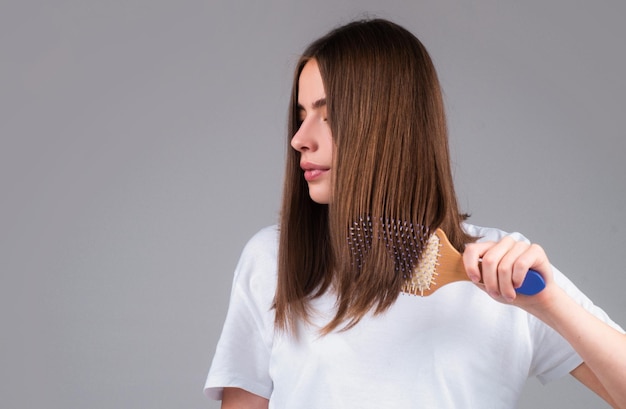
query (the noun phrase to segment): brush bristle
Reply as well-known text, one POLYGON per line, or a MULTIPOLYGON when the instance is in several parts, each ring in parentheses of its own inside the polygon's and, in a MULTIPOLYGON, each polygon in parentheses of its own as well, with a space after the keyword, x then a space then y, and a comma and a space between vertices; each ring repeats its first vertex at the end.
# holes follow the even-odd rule
POLYGON ((440 242, 437 236, 429 233, 429 228, 417 224, 392 218, 381 218, 374 221, 368 215, 354 222, 350 228, 347 240, 350 247, 353 259, 353 265, 360 270, 363 266, 366 255, 371 249, 374 240, 382 240, 394 261, 394 272, 403 276, 404 282, 402 292, 415 295, 421 295, 435 283, 436 269, 438 261, 440 242))
POLYGON ((439 251, 441 244, 438 236, 433 233, 422 250, 420 259, 418 264, 414 269, 410 277, 406 279, 402 289, 404 293, 423 296, 425 291, 430 290, 432 285, 436 284, 435 280, 437 275, 437 269, 440 252, 439 251))

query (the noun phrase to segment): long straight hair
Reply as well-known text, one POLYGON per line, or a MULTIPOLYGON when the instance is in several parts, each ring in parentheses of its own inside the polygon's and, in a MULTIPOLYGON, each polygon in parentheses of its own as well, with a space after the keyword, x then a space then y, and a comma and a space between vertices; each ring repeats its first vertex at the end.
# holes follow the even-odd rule
MULTIPOLYGON (((299 124, 297 108, 299 76, 305 64, 312 59, 317 61, 326 94, 328 119, 335 145, 331 201, 329 205, 316 204, 309 196, 308 188, 299 165, 299 153, 288 148, 281 217, 278 259, 278 281, 274 304, 276 315, 275 323, 278 330, 294 330, 298 320, 309 320, 309 300, 332 290, 337 298, 336 316, 320 331, 324 334, 339 328, 347 329, 357 324, 368 312, 382 313, 396 301, 406 277, 405 268, 399 268, 398 248, 404 248, 394 237, 398 230, 412 228, 428 233, 439 227, 445 231, 453 245, 460 250, 473 239, 462 230, 461 223, 466 217, 460 213, 453 185, 443 99, 435 68, 425 48, 414 35, 392 22, 377 19, 354 22, 336 29, 314 42, 305 51, 296 66, 289 109, 288 144, 298 130, 299 124), (359 237, 354 236, 354 229, 360 230, 359 237), (365 237, 365 243, 355 243, 365 237)), ((409 246, 419 254, 423 237, 409 237, 409 246)), ((410 259, 409 271, 416 260, 410 259)))

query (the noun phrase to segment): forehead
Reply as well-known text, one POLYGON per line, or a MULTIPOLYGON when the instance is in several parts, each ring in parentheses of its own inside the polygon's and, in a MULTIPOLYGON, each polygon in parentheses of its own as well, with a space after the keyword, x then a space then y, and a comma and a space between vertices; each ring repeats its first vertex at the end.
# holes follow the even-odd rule
POLYGON ((298 103, 303 106, 311 105, 315 101, 325 98, 325 91, 320 71, 316 59, 311 59, 303 67, 298 80, 298 103))

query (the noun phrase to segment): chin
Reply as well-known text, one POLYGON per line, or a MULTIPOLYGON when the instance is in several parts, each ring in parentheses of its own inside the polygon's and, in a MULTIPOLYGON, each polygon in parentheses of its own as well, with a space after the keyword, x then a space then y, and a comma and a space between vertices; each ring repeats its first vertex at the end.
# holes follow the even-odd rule
POLYGON ((311 196, 311 200, 319 204, 326 205, 330 203, 330 200, 327 198, 318 198, 314 196, 311 196))
POLYGON ((309 193, 311 200, 319 204, 329 204, 330 202, 330 194, 326 192, 317 192, 312 189, 310 189, 309 193))

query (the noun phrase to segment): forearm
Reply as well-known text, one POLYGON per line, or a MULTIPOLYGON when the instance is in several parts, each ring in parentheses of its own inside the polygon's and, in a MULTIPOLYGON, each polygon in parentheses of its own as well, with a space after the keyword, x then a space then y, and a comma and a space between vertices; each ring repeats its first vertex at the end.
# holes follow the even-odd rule
POLYGON ((552 286, 549 294, 542 294, 551 301, 537 306, 529 306, 528 311, 533 314, 560 333, 573 347, 593 372, 617 406, 621 408, 626 408, 626 336, 600 320, 578 304, 560 288, 552 286))
POLYGON ((268 409, 268 400, 245 390, 238 388, 224 388, 221 409, 268 409))

